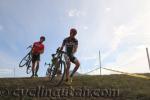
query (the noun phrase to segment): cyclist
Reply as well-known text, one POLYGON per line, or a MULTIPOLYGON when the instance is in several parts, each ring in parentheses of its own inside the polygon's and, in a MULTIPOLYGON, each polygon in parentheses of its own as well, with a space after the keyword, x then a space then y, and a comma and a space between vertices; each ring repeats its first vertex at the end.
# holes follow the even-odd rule
POLYGON ((67 66, 66 71, 66 81, 67 83, 71 83, 72 81, 73 76, 78 69, 80 65, 80 64, 79 60, 73 55, 76 53, 78 46, 78 41, 75 37, 77 33, 77 30, 75 28, 71 28, 70 31, 70 36, 64 39, 61 47, 60 50, 64 50, 63 49, 65 45, 65 50, 67 54, 68 57, 65 59, 66 61, 67 66), (75 64, 75 68, 74 68, 72 73, 71 73, 69 77, 69 73, 71 62, 74 64, 75 64))
POLYGON ((39 68, 40 56, 40 54, 44 53, 44 46, 43 42, 45 41, 45 37, 43 36, 41 36, 40 39, 40 41, 36 42, 34 42, 32 49, 32 76, 30 77, 35 77, 33 76, 38 77, 37 73, 39 68), (36 68, 35 66, 36 63, 36 68))

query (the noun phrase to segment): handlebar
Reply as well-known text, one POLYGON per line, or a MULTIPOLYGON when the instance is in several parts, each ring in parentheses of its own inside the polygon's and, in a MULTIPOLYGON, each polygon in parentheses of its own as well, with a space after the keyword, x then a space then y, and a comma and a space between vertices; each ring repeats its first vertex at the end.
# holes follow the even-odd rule
POLYGON ((55 54, 50 55, 54 58, 56 54, 55 54))
POLYGON ((65 53, 66 55, 66 52, 59 49, 61 48, 59 47, 56 52, 59 53, 65 53))
POLYGON ((31 45, 27 47, 27 49, 32 48, 32 45, 31 45))
POLYGON ((48 63, 45 62, 45 66, 48 65, 50 66, 52 64, 48 63))

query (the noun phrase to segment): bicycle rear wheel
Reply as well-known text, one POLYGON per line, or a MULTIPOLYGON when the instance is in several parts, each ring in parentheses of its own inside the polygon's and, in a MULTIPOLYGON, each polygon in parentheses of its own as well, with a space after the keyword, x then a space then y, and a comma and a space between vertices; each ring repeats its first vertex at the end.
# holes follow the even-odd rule
POLYGON ((50 81, 52 81, 56 75, 57 70, 56 72, 56 66, 53 64, 52 64, 50 69, 49 74, 50 81))
POLYGON ((52 72, 52 75, 51 80, 53 80, 53 81, 55 85, 55 86, 59 86, 62 82, 64 79, 64 78, 66 71, 66 66, 65 62, 61 61, 60 63, 59 61, 59 68, 56 68, 56 66, 52 72))
POLYGON ((30 56, 29 52, 21 61, 19 64, 19 67, 21 67, 25 66, 28 61, 30 57, 30 56))
POLYGON ((46 73, 47 76, 50 77, 52 76, 52 71, 53 65, 49 65, 49 66, 46 73))

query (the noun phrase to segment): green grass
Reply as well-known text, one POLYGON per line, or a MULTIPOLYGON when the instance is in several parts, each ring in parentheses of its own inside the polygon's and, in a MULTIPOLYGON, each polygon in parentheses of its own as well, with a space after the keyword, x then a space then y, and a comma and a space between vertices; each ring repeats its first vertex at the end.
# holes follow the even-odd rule
MULTIPOLYGON (((51 97, 39 97, 39 99, 36 97, 22 96, 18 97, 7 95, 9 96, 1 96, 0 99, 1 100, 43 100, 66 100, 108 100, 150 100, 150 80, 141 78, 124 75, 113 75, 95 76, 90 76, 86 75, 82 76, 74 77, 72 85, 72 87, 68 86, 64 84, 58 87, 54 87, 52 82, 49 81, 48 78, 37 78, 33 79, 29 78, 1 78, 0 81, 0 91, 7 88, 10 91, 17 89, 30 89, 35 88, 39 86, 43 86, 45 88, 57 90, 55 89, 83 89, 81 88, 90 89, 119 89, 119 96, 115 97, 101 97, 103 96, 95 97, 72 97, 51 97)), ((150 77, 150 74, 142 74, 149 77, 150 77)), ((0 93, 1 94, 1 91, 0 93)))

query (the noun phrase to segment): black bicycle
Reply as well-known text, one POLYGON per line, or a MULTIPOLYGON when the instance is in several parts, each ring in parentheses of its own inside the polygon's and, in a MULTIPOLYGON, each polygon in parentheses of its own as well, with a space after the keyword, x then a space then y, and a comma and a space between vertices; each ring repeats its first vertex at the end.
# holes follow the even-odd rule
POLYGON ((19 66, 20 67, 26 66, 27 67, 26 72, 28 74, 30 74, 32 70, 32 69, 31 65, 32 67, 31 63, 32 57, 31 53, 32 49, 32 45, 31 44, 30 46, 26 48, 29 49, 30 48, 31 49, 24 58, 20 61, 19 66))
POLYGON ((63 57, 66 56, 67 56, 65 52, 60 50, 59 47, 54 55, 53 53, 52 56, 52 61, 51 59, 52 64, 48 64, 46 63, 44 64, 49 66, 46 73, 47 75, 50 79, 50 80, 54 82, 55 86, 59 86, 63 81, 65 76, 66 70, 66 63, 63 57))

